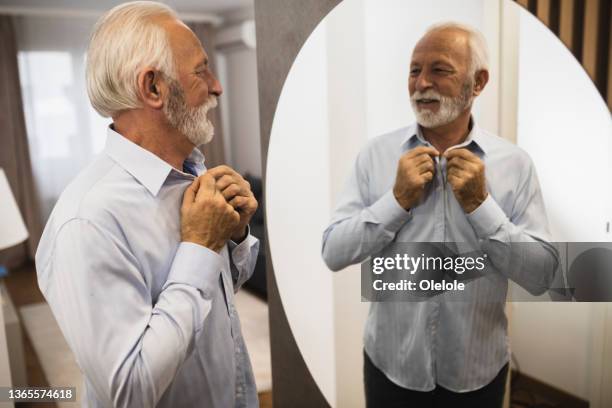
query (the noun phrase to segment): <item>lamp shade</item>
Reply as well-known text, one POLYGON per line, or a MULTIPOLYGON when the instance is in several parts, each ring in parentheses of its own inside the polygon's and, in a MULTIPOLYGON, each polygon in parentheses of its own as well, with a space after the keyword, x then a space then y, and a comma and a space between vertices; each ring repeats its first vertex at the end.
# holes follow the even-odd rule
POLYGON ((0 250, 11 247, 20 243, 28 238, 28 233, 24 224, 23 220, 3 169, 0 168, 0 250))

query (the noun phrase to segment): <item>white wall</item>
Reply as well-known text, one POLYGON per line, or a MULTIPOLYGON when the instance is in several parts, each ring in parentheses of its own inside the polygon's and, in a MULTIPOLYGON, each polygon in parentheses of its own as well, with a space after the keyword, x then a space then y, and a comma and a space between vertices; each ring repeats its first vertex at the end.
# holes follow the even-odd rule
MULTIPOLYGON (((561 42, 529 13, 521 9, 520 20, 518 119, 518 144, 528 152, 534 161, 540 179, 554 240, 574 242, 610 241, 611 236, 605 232, 605 224, 611 214, 610 190, 612 174, 610 167, 612 160, 610 115, 606 105, 583 69, 561 42)), ((602 332, 599 328, 603 323, 598 310, 604 305, 588 304, 514 303, 511 326, 511 344, 522 370, 532 376, 587 400, 591 394, 590 384, 600 379, 592 377, 592 358, 602 358, 592 346, 602 332)))
POLYGON ((221 14, 223 25, 217 29, 217 49, 218 75, 224 89, 224 94, 220 100, 222 118, 223 124, 226 161, 233 167, 242 174, 249 173, 258 177, 262 175, 259 117, 256 50, 243 43, 230 46, 222 43, 242 28, 244 23, 254 23, 254 8, 252 4, 250 6, 233 9, 221 14))
MULTIPOLYGON (((366 87, 362 85, 366 76, 365 49, 365 19, 364 0, 344 1, 335 8, 325 21, 327 29, 328 83, 329 118, 330 174, 330 210, 335 206, 348 174, 361 147, 367 138, 366 87)), ((367 316, 369 305, 360 301, 360 265, 354 265, 333 274, 333 300, 336 373, 336 399, 334 407, 359 407, 365 405, 363 386, 363 356, 362 327, 367 316)), ((330 270, 325 269, 324 273, 332 274, 330 270)))
POLYGON ((611 215, 610 189, 601 187, 612 185, 612 127, 608 108, 585 71, 563 44, 531 14, 523 11, 520 19, 519 87, 518 144, 528 151, 534 161, 540 178, 554 238, 559 241, 609 241, 612 235, 606 232, 606 224, 611 215))
POLYGON ((244 46, 219 52, 219 65, 220 75, 224 89, 224 94, 221 99, 224 119, 224 141, 226 145, 226 155, 229 163, 241 174, 249 173, 258 177, 262 176, 260 138, 258 96, 256 50, 244 46))

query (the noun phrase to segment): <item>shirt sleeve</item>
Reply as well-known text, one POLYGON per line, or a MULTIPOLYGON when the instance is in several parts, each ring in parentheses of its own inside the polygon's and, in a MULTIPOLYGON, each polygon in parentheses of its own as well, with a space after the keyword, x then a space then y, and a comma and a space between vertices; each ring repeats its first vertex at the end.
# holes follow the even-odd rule
POLYGON ((527 156, 521 167, 525 169, 525 174, 520 179, 512 211, 509 218, 490 194, 480 206, 466 216, 480 241, 482 250, 486 253, 494 269, 520 285, 533 295, 540 295, 551 287, 559 266, 559 257, 557 249, 550 241, 550 236, 544 203, 535 168, 527 156))
POLYGON ((412 214, 401 207, 390 190, 369 206, 366 200, 367 194, 367 178, 364 171, 367 167, 367 160, 362 153, 358 159, 341 196, 339 204, 332 216, 332 221, 323 234, 322 245, 322 255, 325 262, 331 270, 336 271, 344 268, 349 265, 361 262, 373 254, 381 250, 393 240, 400 228, 410 221, 412 214))
POLYGON ((239 243, 230 240, 228 243, 230 258, 230 267, 232 276, 234 291, 237 292, 240 288, 252 275, 256 266, 259 249, 259 241, 257 238, 250 234, 250 227, 249 227, 246 238, 239 243))
POLYGON ((195 337, 210 310, 213 294, 218 281, 223 259, 219 254, 193 243, 181 243, 177 250, 166 281, 157 299, 152 299, 150 290, 142 274, 138 261, 122 241, 103 228, 87 220, 75 219, 66 223, 58 232, 50 260, 39 271, 40 286, 75 357, 79 366, 92 385, 97 396, 104 406, 125 407, 152 407, 156 405, 171 382, 185 358, 192 350, 195 337))

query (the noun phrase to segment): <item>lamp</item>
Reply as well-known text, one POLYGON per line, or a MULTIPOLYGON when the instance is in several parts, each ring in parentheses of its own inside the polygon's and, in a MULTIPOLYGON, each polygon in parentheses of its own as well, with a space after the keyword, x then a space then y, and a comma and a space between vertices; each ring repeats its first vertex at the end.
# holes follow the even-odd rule
MULTIPOLYGON (((7 385, 26 386, 27 382, 25 374, 25 367, 22 344, 21 331, 18 315, 2 281, 0 281, 0 382, 7 385)), ((22 242, 28 238, 28 233, 3 169, 0 167, 0 250, 12 247, 22 242)), ((0 264, 0 277, 6 277, 8 270, 0 264)))
MULTIPOLYGON (((3 169, 0 167, 0 250, 8 248, 18 244, 28 238, 28 233, 14 197, 3 169)), ((1 271, 2 267, 0 265, 0 274, 5 274, 5 271, 1 271)))

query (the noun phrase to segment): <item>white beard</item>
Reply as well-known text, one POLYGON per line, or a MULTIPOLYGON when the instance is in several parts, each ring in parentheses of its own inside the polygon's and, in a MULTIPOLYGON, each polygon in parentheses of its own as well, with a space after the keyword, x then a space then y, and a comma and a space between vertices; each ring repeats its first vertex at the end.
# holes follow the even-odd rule
POLYGON ((443 126, 454 121, 462 112, 471 107, 474 98, 471 96, 472 84, 467 82, 464 86, 460 95, 454 98, 442 95, 431 89, 424 92, 416 91, 410 98, 412 107, 418 124, 425 128, 434 128, 443 126), (439 108, 438 112, 433 112, 425 108, 421 110, 416 102, 420 99, 430 99, 439 101, 439 108))
POLYGON ((217 99, 213 94, 203 105, 196 107, 188 107, 185 102, 184 93, 176 81, 171 81, 169 85, 170 89, 170 94, 167 102, 163 108, 164 113, 170 125, 174 127, 190 141, 194 146, 198 146, 209 143, 212 139, 214 135, 214 126, 207 117, 208 111, 217 106, 217 99))

